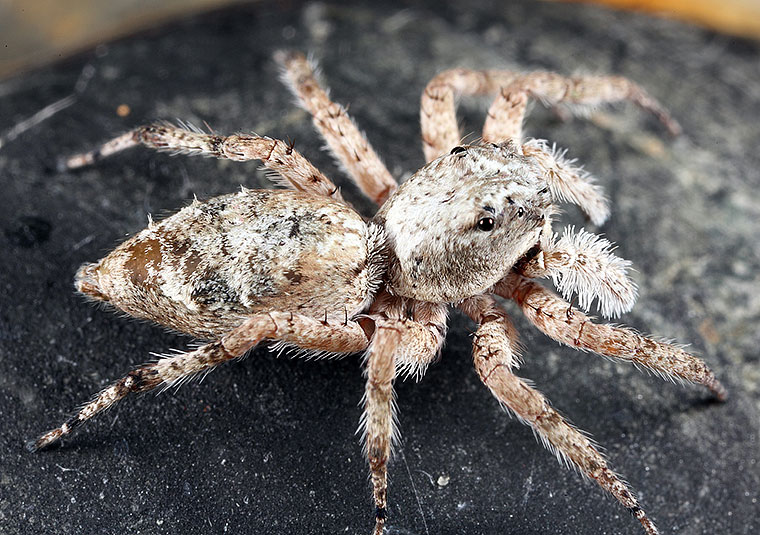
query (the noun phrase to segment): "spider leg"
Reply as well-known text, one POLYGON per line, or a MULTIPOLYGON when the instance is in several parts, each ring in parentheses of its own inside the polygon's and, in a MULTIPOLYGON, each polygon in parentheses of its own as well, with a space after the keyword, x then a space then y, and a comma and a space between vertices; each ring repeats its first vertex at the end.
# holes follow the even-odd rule
POLYGON ((519 73, 507 71, 480 71, 464 69, 451 69, 438 74, 426 86, 421 97, 420 116, 424 156, 427 162, 445 154, 461 142, 461 138, 456 116, 456 99, 463 95, 491 95, 499 91, 500 87, 508 85, 519 76, 519 73))
POLYGON ((590 76, 569 78, 546 72, 520 73, 502 70, 482 70, 454 69, 440 73, 429 82, 421 96, 421 120, 423 147, 426 161, 430 161, 446 153, 461 141, 456 115, 456 97, 467 95, 498 95, 489 111, 483 133, 485 141, 502 142, 510 138, 518 141, 521 137, 522 123, 525 115, 528 96, 534 96, 546 105, 553 106, 564 105, 572 111, 580 112, 597 105, 627 100, 654 114, 674 136, 681 132, 680 126, 659 103, 636 84, 622 77, 610 76, 590 76))
POLYGON ((517 333, 506 313, 490 296, 478 296, 465 301, 462 307, 479 325, 474 337, 473 354, 475 368, 482 381, 502 405, 509 409, 524 423, 530 426, 548 449, 556 454, 558 458, 577 467, 581 473, 597 482, 603 489, 611 494, 639 520, 648 535, 656 535, 658 530, 640 506, 631 489, 608 467, 605 459, 586 435, 571 425, 556 411, 549 404, 548 400, 526 382, 512 373, 517 353, 517 333))
POLYGON ((490 108, 483 128, 482 137, 485 142, 499 143, 511 140, 521 144, 523 153, 534 160, 544 172, 553 198, 578 205, 596 226, 602 224, 609 215, 608 201, 592 175, 565 158, 565 152, 549 146, 547 141, 532 139, 522 145, 522 127, 527 110, 529 97, 534 97, 546 105, 554 107, 565 105, 572 110, 581 111, 603 104, 626 100, 631 101, 656 115, 674 136, 680 133, 680 126, 659 103, 636 84, 624 78, 615 76, 590 76, 569 78, 546 72, 535 72, 519 76, 501 88, 490 108))
POLYGON ((115 153, 141 144, 156 150, 187 154, 194 154, 238 161, 259 160, 269 169, 279 174, 287 186, 297 190, 341 199, 338 189, 333 182, 324 175, 289 144, 277 139, 252 135, 217 136, 164 124, 152 124, 139 127, 108 142, 93 151, 68 157, 62 164, 63 169, 73 169, 91 164, 115 153))
POLYGON ((390 456, 392 443, 397 440, 395 408, 393 382, 399 370, 403 370, 407 362, 413 362, 416 366, 425 365, 434 359, 441 347, 443 339, 437 328, 412 320, 376 319, 375 330, 367 355, 366 368, 367 380, 364 398, 364 411, 359 427, 364 431, 365 453, 368 460, 376 510, 375 525, 373 535, 383 535, 387 513, 387 463, 390 456))
POLYGON ((679 124, 673 119, 664 107, 639 86, 626 78, 618 76, 590 76, 566 77, 550 72, 533 72, 521 75, 508 84, 502 87, 488 112, 483 131, 483 139, 490 142, 502 142, 510 139, 520 142, 522 135, 522 124, 526 113, 528 98, 533 97, 548 106, 564 105, 572 111, 581 112, 600 105, 622 101, 630 101, 655 115, 673 135, 678 135, 681 131, 679 124))
POLYGON ((304 55, 298 52, 279 51, 274 57, 283 67, 283 79, 299 100, 300 104, 312 115, 314 125, 320 133, 335 158, 365 195, 380 206, 397 188, 397 183, 375 152, 364 134, 360 131, 342 106, 330 100, 327 92, 320 85, 315 76, 313 67, 304 55))
POLYGON ((417 301, 412 303, 408 300, 395 297, 383 290, 376 296, 369 313, 384 319, 390 318, 402 322, 397 327, 402 333, 401 343, 395 355, 396 375, 405 379, 411 377, 418 381, 423 377, 429 365, 439 356, 447 331, 448 305, 417 301))
POLYGON ((423 324, 416 321, 403 321, 403 327, 398 327, 402 333, 402 340, 395 356, 396 375, 405 378, 413 377, 418 382, 424 375, 428 366, 438 357, 445 338, 446 329, 445 324, 423 324))
MULTIPOLYGON (((650 97, 639 87, 626 79, 618 77, 598 77, 566 78, 553 73, 535 72, 518 77, 508 85, 502 88, 489 109, 482 133, 485 142, 500 143, 511 139, 522 144, 522 128, 530 96, 534 97, 546 104, 555 107, 562 103, 573 107, 588 107, 608 102, 628 99, 655 113, 675 135, 681 128, 655 100, 650 97)), ((601 225, 609 215, 608 201, 592 175, 565 158, 565 152, 549 146, 546 141, 533 139, 522 145, 522 152, 532 158, 544 172, 553 197, 558 200, 576 204, 584 211, 594 224, 601 225)))
POLYGON ((401 333, 391 325, 378 322, 368 353, 366 367, 367 380, 364 397, 364 411, 361 424, 364 430, 365 454, 368 460, 376 510, 374 535, 383 535, 387 513, 387 464, 395 431, 394 401, 393 382, 395 375, 394 353, 400 343, 401 333))
POLYGON ((641 365, 665 377, 680 379, 707 387, 719 401, 727 399, 727 391, 704 362, 675 346, 644 337, 627 328, 595 323, 586 315, 552 292, 535 282, 517 275, 511 274, 494 288, 497 294, 516 301, 528 319, 546 335, 568 346, 641 365))
POLYGON ((305 349, 338 353, 351 353, 364 350, 368 344, 366 334, 358 323, 350 321, 343 323, 327 323, 306 316, 284 312, 273 312, 252 316, 218 340, 204 345, 192 351, 162 357, 156 362, 144 365, 135 369, 97 394, 92 400, 84 405, 61 426, 42 435, 27 446, 32 451, 47 447, 63 438, 95 415, 107 409, 131 393, 145 392, 160 386, 168 387, 182 382, 201 372, 209 371, 213 367, 226 361, 242 356, 262 340, 267 339, 291 343, 305 349))

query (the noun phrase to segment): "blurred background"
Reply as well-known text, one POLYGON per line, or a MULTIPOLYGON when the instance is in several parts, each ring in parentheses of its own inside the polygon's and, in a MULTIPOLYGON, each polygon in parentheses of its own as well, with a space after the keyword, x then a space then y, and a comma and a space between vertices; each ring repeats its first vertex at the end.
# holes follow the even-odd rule
MULTIPOLYGON (((70 0, 63 2, 56 0, 0 0, 0 78, 50 62, 107 41, 155 26, 173 18, 190 15, 228 5, 245 2, 241 0, 165 0, 161 2, 146 0, 70 0)), ((756 38, 760 37, 760 0, 725 0, 718 2, 714 0, 597 0, 596 3, 609 5, 615 8, 644 11, 661 16, 684 20, 726 33, 756 38)), ((286 0, 273 1, 285 7, 294 2, 286 0)), ((569 2, 579 0, 555 0, 569 2)))

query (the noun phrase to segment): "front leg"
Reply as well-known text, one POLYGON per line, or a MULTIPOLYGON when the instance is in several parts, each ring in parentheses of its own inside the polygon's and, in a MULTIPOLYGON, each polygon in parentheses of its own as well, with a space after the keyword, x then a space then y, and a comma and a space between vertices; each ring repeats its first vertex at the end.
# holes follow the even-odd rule
POLYGON ((645 367, 661 376, 679 379, 706 386, 720 402, 728 398, 727 390, 717 379, 705 362, 676 346, 647 338, 627 328, 593 322, 589 317, 566 301, 536 282, 512 274, 493 288, 498 295, 515 300, 521 308, 527 319, 546 335, 568 346, 615 359, 625 360, 645 367))
POLYGON ((525 117, 529 97, 533 97, 545 105, 551 106, 564 105, 572 111, 581 113, 601 105, 624 101, 628 101, 653 114, 659 119, 672 135, 680 135, 681 127, 662 105, 642 88, 628 79, 618 76, 593 76, 567 77, 551 72, 533 72, 518 76, 508 85, 503 86, 489 110, 483 130, 484 141, 499 142, 510 139, 520 142, 522 135, 522 125, 525 117))
POLYGON ((595 300, 602 316, 614 317, 631 310, 637 298, 637 288, 628 275, 631 263, 613 254, 614 246, 606 239, 582 229, 576 232, 573 226, 565 229, 559 240, 554 235, 550 235, 550 228, 545 229, 542 237, 540 250, 523 258, 513 270, 529 278, 537 278, 550 277, 566 299, 576 294, 581 308, 588 311, 595 300))
POLYGON ((549 146, 545 141, 534 139, 522 144, 523 126, 530 97, 555 108, 562 104, 577 113, 600 105, 622 101, 629 101, 654 114, 673 135, 678 135, 682 129, 665 108, 633 81, 617 76, 600 76, 566 77, 550 72, 535 72, 521 75, 503 86, 489 109, 482 133, 483 142, 500 143, 511 140, 520 145, 524 154, 531 157, 544 173, 554 199, 578 205, 595 225, 602 225, 609 215, 608 201, 593 176, 564 157, 566 152, 549 146))
POLYGON ((605 459, 585 434, 570 424, 550 406, 546 398, 526 382, 513 374, 511 370, 516 361, 517 349, 516 331, 503 309, 489 296, 480 296, 467 300, 462 307, 479 325, 474 337, 473 348, 474 364, 479 377, 501 404, 512 411, 523 422, 530 426, 546 447, 560 458, 575 466, 585 475, 598 483, 602 488, 613 496, 637 518, 648 535, 658 535, 658 530, 640 506, 631 489, 608 467, 605 459))
POLYGON ((487 95, 496 93, 500 87, 506 86, 519 77, 518 73, 507 71, 452 69, 438 74, 428 83, 421 96, 420 116, 424 156, 428 162, 447 153, 461 141, 456 115, 456 101, 459 96, 487 95))
POLYGON ((483 132, 483 141, 502 142, 509 139, 518 140, 522 137, 522 126, 527 108, 528 97, 533 97, 545 104, 555 106, 562 105, 577 113, 602 104, 627 100, 654 114, 674 136, 681 132, 680 126, 659 103, 634 82, 620 76, 589 76, 568 78, 554 73, 544 72, 520 73, 502 70, 482 70, 454 69, 440 73, 429 82, 421 97, 421 123, 423 146, 426 161, 430 161, 448 152, 461 141, 456 115, 456 100, 459 96, 499 94, 488 112, 488 117, 483 132))

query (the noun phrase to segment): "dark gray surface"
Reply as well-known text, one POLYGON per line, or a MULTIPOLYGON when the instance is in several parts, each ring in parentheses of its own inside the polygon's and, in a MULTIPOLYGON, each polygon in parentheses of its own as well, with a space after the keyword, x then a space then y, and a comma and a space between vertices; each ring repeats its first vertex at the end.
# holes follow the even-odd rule
MULTIPOLYGON (((56 157, 80 151, 136 125, 158 118, 181 118, 225 132, 248 131, 297 140, 299 150, 343 185, 346 198, 370 208, 335 168, 305 116, 278 81, 271 51, 284 46, 312 51, 320 59, 334 98, 346 104, 396 177, 404 177, 422 164, 417 113, 421 89, 434 72, 455 66, 621 73, 640 82, 671 109, 688 134, 674 141, 654 121, 630 107, 565 124, 537 108, 527 132, 559 142, 597 174, 613 200, 613 217, 601 229, 636 266, 642 298, 622 322, 691 345, 728 385, 733 398, 725 405, 710 403, 703 389, 673 385, 621 365, 558 346, 516 318, 527 351, 520 375, 533 379, 561 411, 605 446, 613 467, 625 475, 665 534, 751 534, 760 530, 759 393, 760 248, 759 244, 760 46, 679 24, 589 7, 523 2, 502 4, 476 0, 436 12, 435 3, 340 6, 243 7, 195 18, 109 45, 83 57, 0 83, 0 133, 70 91, 86 62, 94 66, 94 76, 77 103, 0 149, 0 187, 5 208, 0 215, 0 423, 0 533, 369 533, 372 520, 371 494, 355 431, 363 385, 358 359, 305 361, 277 358, 263 349, 177 391, 126 401, 53 451, 30 455, 23 442, 61 422, 70 409, 156 351, 187 347, 189 340, 93 307, 72 291, 73 274, 82 262, 95 260, 153 215, 178 210, 196 193, 199 199, 267 183, 257 166, 132 150, 74 174, 51 171, 56 157), (120 119, 114 110, 128 103, 132 114, 120 119)), ((411 381, 397 385, 403 443, 391 465, 390 533, 413 534, 639 534, 638 523, 593 485, 557 464, 524 426, 504 414, 472 372, 469 354, 471 323, 454 313, 443 358, 418 385, 411 381)), ((475 104, 462 112, 465 131, 477 131, 484 107, 475 104)), ((584 224, 576 208, 568 207, 561 223, 584 224)))

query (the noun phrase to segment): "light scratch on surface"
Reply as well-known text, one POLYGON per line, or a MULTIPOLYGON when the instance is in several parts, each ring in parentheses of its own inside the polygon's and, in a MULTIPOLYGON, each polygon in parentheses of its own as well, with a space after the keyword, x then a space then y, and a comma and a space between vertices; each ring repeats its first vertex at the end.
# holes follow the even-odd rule
POLYGON ((89 235, 72 246, 67 255, 68 256, 72 253, 78 250, 82 247, 88 244, 95 238, 95 234, 91 234, 89 235))
POLYGON ((526 506, 529 498, 529 496, 533 489, 533 475, 535 466, 535 462, 536 461, 532 460, 531 465, 530 472, 528 477, 524 484, 525 492, 521 503, 524 508, 526 506))
POLYGON ((77 97, 74 93, 68 96, 46 106, 28 118, 16 124, 0 137, 0 148, 17 138, 19 135, 43 122, 64 109, 70 106, 75 102, 77 97))
POLYGON ((56 463, 56 466, 63 472, 74 472, 83 475, 81 471, 81 470, 74 468, 68 468, 64 467, 59 464, 56 463))
POLYGON ((415 496, 422 519, 425 530, 426 535, 429 535, 429 531, 419 496, 410 471, 403 449, 399 448, 399 452, 403 461, 412 486, 413 492, 415 496))
POLYGON ((12 127, 0 136, 0 149, 8 143, 14 140, 23 133, 47 120, 51 117, 75 103, 80 95, 85 89, 89 81, 94 74, 95 70, 93 66, 88 63, 83 69, 75 84, 73 92, 69 95, 54 102, 46 106, 31 116, 21 121, 12 127))
POLYGON ((428 473, 423 470, 419 469, 416 470, 416 471, 425 475, 429 479, 431 486, 435 486, 435 483, 431 474, 428 473))

